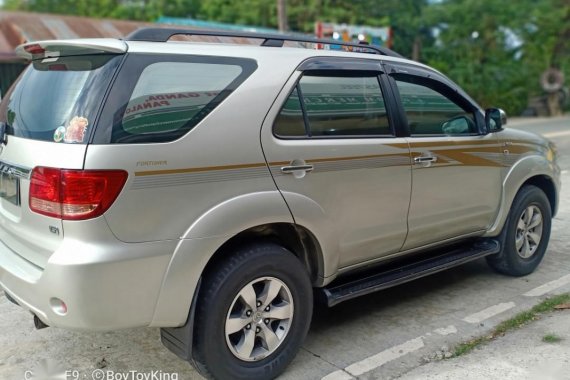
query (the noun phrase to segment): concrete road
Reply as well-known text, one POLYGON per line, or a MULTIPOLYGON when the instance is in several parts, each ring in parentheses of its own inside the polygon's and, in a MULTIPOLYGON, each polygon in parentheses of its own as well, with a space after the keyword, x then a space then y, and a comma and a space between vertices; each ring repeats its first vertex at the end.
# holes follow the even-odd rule
MULTIPOLYGON (((560 211, 553 224, 552 238, 546 257, 537 272, 524 278, 511 278, 495 274, 482 260, 395 288, 343 303, 331 309, 317 308, 310 331, 302 350, 282 378, 287 379, 379 379, 396 378, 414 370, 435 356, 443 356, 457 343, 489 331, 499 322, 535 304, 552 293, 570 291, 570 139, 570 118, 546 120, 517 120, 511 126, 547 135, 558 144, 563 171, 563 190, 560 211)), ((30 315, 7 301, 2 294, 0 301, 0 379, 25 379, 25 371, 45 372, 47 367, 58 367, 60 371, 69 370, 68 379, 90 379, 93 371, 101 368, 105 371, 123 372, 134 371, 145 374, 156 373, 164 379, 199 379, 193 369, 162 347, 157 329, 142 329, 105 333, 79 333, 50 328, 38 331, 34 330, 30 315)))
POLYGON ((466 355, 454 359, 434 362, 418 367, 402 376, 398 380, 478 380, 482 379, 493 380, 570 380, 570 310, 554 312, 543 317, 538 321, 519 330, 514 331, 466 355), (557 337, 560 341, 545 341, 546 336, 557 337))

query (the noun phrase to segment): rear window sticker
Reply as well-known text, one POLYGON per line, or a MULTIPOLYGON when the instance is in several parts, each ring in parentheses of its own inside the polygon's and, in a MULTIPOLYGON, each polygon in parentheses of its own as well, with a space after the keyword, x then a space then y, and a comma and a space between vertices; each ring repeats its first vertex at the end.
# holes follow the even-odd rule
POLYGON ((54 135, 53 137, 54 141, 59 143, 60 142, 63 140, 66 133, 66 129, 64 126, 60 126, 54 131, 54 135))
POLYGON ((64 142, 69 143, 82 143, 84 139, 88 124, 88 119, 84 117, 75 116, 70 121, 65 133, 64 142))

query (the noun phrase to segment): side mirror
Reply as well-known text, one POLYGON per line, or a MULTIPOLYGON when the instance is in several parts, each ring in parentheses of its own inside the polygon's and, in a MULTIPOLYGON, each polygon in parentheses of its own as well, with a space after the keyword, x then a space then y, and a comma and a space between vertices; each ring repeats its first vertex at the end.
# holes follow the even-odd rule
POLYGON ((495 132, 503 129, 503 128, 507 123, 507 117, 506 113, 502 109, 496 108, 490 108, 485 110, 485 121, 487 128, 488 132, 495 132))

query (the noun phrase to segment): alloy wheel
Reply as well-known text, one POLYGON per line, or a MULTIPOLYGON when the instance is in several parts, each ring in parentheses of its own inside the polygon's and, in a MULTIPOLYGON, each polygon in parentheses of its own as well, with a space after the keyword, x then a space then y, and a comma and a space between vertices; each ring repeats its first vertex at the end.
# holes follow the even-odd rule
POLYGON ((540 243, 542 237, 543 221, 542 211, 535 205, 529 205, 522 213, 517 224, 515 236, 515 244, 518 255, 523 259, 527 259, 534 255, 540 243))
POLYGON ((288 335, 293 317, 294 307, 292 295, 286 284, 274 277, 261 277, 250 282, 239 291, 228 311, 225 324, 225 334, 228 347, 235 357, 245 361, 258 361, 272 354, 278 348, 288 335))

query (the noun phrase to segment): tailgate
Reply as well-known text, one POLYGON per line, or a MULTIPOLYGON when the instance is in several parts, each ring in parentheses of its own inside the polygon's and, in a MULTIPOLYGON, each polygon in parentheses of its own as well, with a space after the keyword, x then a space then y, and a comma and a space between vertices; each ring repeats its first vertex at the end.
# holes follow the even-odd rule
MULTIPOLYGON (((94 130, 104 97, 126 49, 124 42, 116 40, 77 40, 73 41, 45 41, 20 46, 17 50, 18 54, 32 61, 7 93, 0 106, 0 241, 4 254, 15 253, 40 268, 44 268, 50 256, 60 245, 64 236, 61 218, 43 215, 31 210, 29 202, 31 174, 34 168, 41 167, 60 169, 83 169, 85 155, 89 138, 94 130)), ((49 196, 60 194, 57 186, 44 187, 42 191, 49 196)), ((44 201, 43 206, 51 210, 56 207, 54 202, 44 201)))
POLYGON ((63 237, 62 220, 55 218, 47 217, 31 211, 28 202, 31 169, 37 166, 62 167, 73 169, 82 169, 86 145, 74 144, 62 144, 39 141, 9 136, 8 143, 4 146, 0 155, 0 241, 14 252, 37 266, 43 268, 52 252, 56 250, 63 237))

